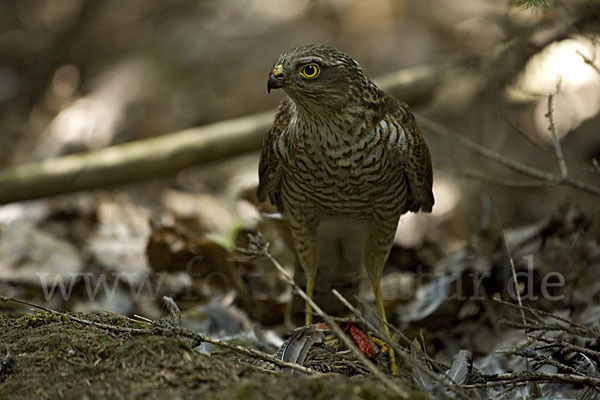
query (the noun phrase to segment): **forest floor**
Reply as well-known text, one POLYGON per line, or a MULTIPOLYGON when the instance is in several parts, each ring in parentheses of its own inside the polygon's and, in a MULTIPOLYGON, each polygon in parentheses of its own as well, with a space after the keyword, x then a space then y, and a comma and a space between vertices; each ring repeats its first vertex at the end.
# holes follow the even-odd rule
MULTIPOLYGON (((349 378, 335 374, 325 374, 301 379, 270 369, 248 357, 228 350, 217 349, 208 356, 195 351, 193 340, 181 337, 150 336, 113 332, 93 326, 83 326, 64 317, 40 312, 36 312, 17 318, 0 315, 0 343, 11 343, 10 351, 0 358, 0 400, 29 398, 46 399, 231 399, 390 399, 397 398, 372 376, 349 378)), ((125 322, 121 317, 80 314, 78 317, 103 324, 124 327, 135 327, 137 323, 125 322)), ((420 398, 416 391, 410 398, 420 398)))

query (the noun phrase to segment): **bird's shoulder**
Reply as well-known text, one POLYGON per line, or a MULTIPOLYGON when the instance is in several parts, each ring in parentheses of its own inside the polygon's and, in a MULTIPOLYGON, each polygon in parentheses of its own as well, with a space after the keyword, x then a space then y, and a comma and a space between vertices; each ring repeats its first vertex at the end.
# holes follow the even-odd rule
POLYGON ((279 140, 289 125, 292 118, 295 112, 295 106, 292 100, 286 96, 280 104, 275 115, 272 127, 266 134, 263 140, 263 144, 259 164, 259 183, 257 191, 257 196, 259 201, 263 201, 270 200, 272 204, 276 205, 279 210, 283 212, 283 206, 281 198, 281 171, 280 166, 281 160, 276 148, 279 140))
POLYGON ((408 180, 410 192, 410 200, 407 206, 408 211, 423 211, 430 212, 434 203, 434 199, 432 191, 433 174, 430 153, 422 134, 417 125, 414 114, 407 104, 383 92, 381 99, 383 105, 381 119, 388 128, 388 142, 391 160, 394 166, 403 170, 408 180))

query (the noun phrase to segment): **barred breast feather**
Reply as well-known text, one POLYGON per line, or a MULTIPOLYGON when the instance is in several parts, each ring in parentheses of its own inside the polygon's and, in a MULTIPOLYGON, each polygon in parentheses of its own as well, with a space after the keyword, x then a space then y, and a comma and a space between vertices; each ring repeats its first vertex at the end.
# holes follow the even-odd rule
POLYGON ((433 204, 431 163, 429 153, 415 122, 413 115, 405 104, 383 93, 385 108, 370 121, 347 124, 343 121, 327 120, 322 124, 312 121, 299 121, 294 103, 288 98, 284 99, 276 115, 274 125, 265 138, 259 169, 260 182, 258 192, 259 200, 264 201, 267 197, 283 212, 282 192, 293 201, 308 202, 324 210, 353 213, 372 210, 375 204, 385 208, 399 207, 400 214, 409 211, 431 211, 433 204), (346 132, 348 124, 355 132, 346 132))

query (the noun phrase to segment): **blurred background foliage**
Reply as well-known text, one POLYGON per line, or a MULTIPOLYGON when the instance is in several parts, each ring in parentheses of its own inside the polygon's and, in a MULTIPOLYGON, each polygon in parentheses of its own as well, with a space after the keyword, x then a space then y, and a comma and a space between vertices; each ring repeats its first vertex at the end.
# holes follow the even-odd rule
MULTIPOLYGON (((0 169, 134 141, 274 109, 284 93, 266 94, 266 78, 279 54, 294 46, 320 42, 343 50, 358 60, 371 79, 410 67, 412 72, 402 88, 428 81, 417 100, 410 100, 433 156, 436 204, 432 214, 403 215, 382 281, 388 319, 438 360, 451 361, 461 348, 471 350, 482 372, 494 374, 547 367, 570 372, 589 364, 588 375, 597 377, 600 271, 600 1, 591 0, 0 0, 0 169), (491 300, 498 297, 515 303, 510 296, 513 258, 525 303, 577 322, 577 330, 555 333, 535 349, 525 329, 508 329, 503 317, 515 322, 516 311, 491 300), (464 137, 506 158, 561 177, 549 119, 551 115, 565 156, 569 179, 585 183, 594 190, 579 190, 552 180, 532 180, 464 146, 464 137), (588 364, 579 362, 570 348, 546 345, 557 338, 575 345, 588 364), (582 325, 597 335, 578 336, 582 325), (501 354, 500 348, 513 348, 514 356, 501 354), (548 284, 547 276, 563 278, 548 284), (439 134, 446 129, 458 135, 439 134)), ((0 205, 0 293, 62 310, 95 312, 102 311, 156 318, 166 315, 161 296, 171 296, 183 311, 183 324, 206 334, 252 338, 259 347, 274 350, 290 325, 282 324, 289 314, 291 291, 265 259, 248 260, 231 251, 232 246, 247 247, 247 233, 263 232, 276 259, 291 271, 296 259, 285 222, 264 218, 256 201, 258 151, 179 171, 172 176, 142 183, 133 175, 127 185, 0 205)), ((19 375, 11 381, 38 393, 47 393, 47 378, 21 381, 19 375)), ((13 303, 0 302, 0 314, 19 312, 13 303)), ((371 289, 366 286, 360 295, 372 305, 371 289)), ((565 390, 565 385, 552 385, 549 390, 565 390)))
MULTIPOLYGON (((272 109, 281 101, 282 93, 266 95, 266 77, 278 55, 290 47, 317 42, 338 47, 357 59, 371 78, 408 67, 444 65, 437 88, 428 99, 413 105, 417 112, 507 157, 556 173, 559 168, 548 129, 547 100, 561 82, 555 101, 554 115, 558 134, 567 157, 570 176, 597 185, 599 178, 600 136, 598 130, 600 103, 600 4, 594 0, 541 1, 449 0, 54 0, 0 1, 0 166, 5 167, 141 139, 272 109)), ((144 271, 173 270, 159 242, 178 243, 191 254, 198 243, 177 242, 165 226, 190 228, 229 246, 240 238, 235 232, 260 228, 261 217, 253 203, 258 157, 258 153, 183 171, 172 178, 118 188, 0 206, 0 271, 5 282, 37 281, 34 272, 52 270, 52 265, 61 263, 76 271, 100 269, 144 271), (44 250, 32 256, 32 236, 44 250), (51 263, 44 253, 65 256, 51 263), (32 262, 29 270, 16 253, 32 262), (27 222, 28 228, 13 228, 27 222)), ((478 231, 530 224, 557 212, 565 204, 572 204, 592 221, 590 230, 598 236, 598 197, 558 185, 523 187, 517 174, 467 150, 454 141, 424 129, 435 167, 436 206, 433 215, 407 215, 401 222, 396 243, 404 249, 421 249, 424 243, 437 243, 429 261, 465 245, 478 231), (472 179, 473 172, 490 179, 472 179)))

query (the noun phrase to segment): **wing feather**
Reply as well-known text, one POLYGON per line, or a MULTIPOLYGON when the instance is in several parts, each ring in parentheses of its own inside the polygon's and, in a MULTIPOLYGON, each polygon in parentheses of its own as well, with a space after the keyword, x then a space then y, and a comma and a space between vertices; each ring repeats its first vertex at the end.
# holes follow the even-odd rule
POLYGON ((434 202, 434 198, 432 190, 433 174, 429 150, 417 125, 413 114, 408 105, 386 94, 385 101, 385 107, 388 124, 394 124, 398 130, 398 136, 397 143, 392 143, 391 159, 394 165, 405 171, 409 186, 409 196, 405 210, 415 212, 420 211, 431 212, 434 202))
POLYGON ((263 143, 259 166, 259 183, 257 191, 258 200, 263 202, 268 200, 277 207, 280 212, 283 212, 283 203, 281 197, 281 160, 276 148, 279 139, 289 124, 294 111, 294 104, 290 98, 286 97, 281 103, 276 113, 272 127, 263 139, 263 143))

